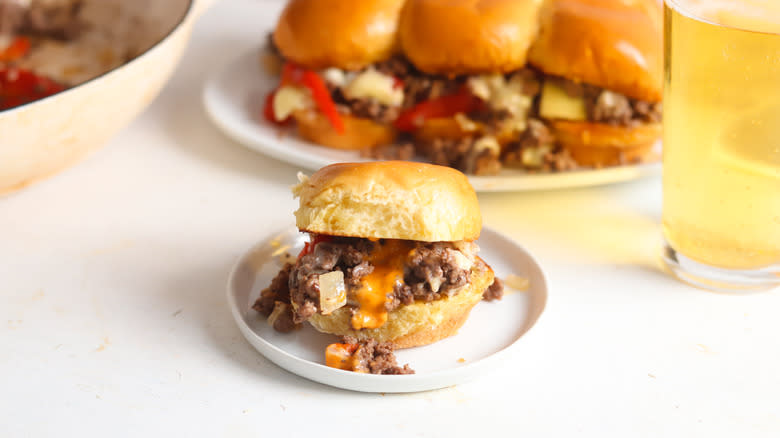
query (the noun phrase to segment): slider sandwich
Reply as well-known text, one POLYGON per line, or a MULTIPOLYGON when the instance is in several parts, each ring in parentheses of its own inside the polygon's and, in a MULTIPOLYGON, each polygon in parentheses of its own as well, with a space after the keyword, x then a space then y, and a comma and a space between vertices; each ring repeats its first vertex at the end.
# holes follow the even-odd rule
MULTIPOLYGON (((293 189, 301 204, 295 215, 298 228, 311 237, 294 263, 287 263, 258 300, 254 308, 267 316, 278 331, 289 331, 305 321, 321 332, 354 339, 344 345, 373 342, 371 349, 415 347, 432 343, 455 334, 464 323, 473 307, 484 298, 489 300, 502 298, 503 288, 490 267, 478 256, 477 240, 481 229, 481 216, 475 192, 463 174, 451 168, 412 162, 388 161, 380 162, 335 164, 321 169, 309 178, 305 178, 293 189)), ((334 346, 329 347, 329 360, 359 351, 358 347, 334 346)))
POLYGON ((663 52, 662 47, 663 14, 658 0, 548 0, 542 10, 540 32, 529 52, 529 63, 544 74, 538 114, 551 129, 556 141, 570 153, 578 165, 599 167, 645 161, 653 157, 653 147, 661 137, 663 52))

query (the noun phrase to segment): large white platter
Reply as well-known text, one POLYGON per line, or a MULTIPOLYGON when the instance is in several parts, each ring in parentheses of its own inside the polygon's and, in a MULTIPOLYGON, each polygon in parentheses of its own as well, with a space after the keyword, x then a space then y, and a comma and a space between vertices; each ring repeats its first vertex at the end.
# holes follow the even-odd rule
MULTIPOLYGON (((269 75, 261 68, 258 49, 242 55, 230 63, 221 67, 206 83, 203 94, 203 102, 207 113, 216 126, 232 139, 249 148, 275 158, 303 168, 314 170, 333 163, 363 160, 356 151, 342 151, 324 147, 299 139, 293 130, 282 130, 262 119, 262 108, 265 95, 278 85, 278 78, 269 75)), ((497 176, 470 176, 471 183, 477 191, 520 191, 592 186, 631 180, 660 173, 660 164, 653 163, 547 174, 532 174, 517 170, 505 169, 497 176)))
POLYGON ((507 357, 510 351, 522 348, 521 338, 533 327, 545 308, 547 297, 547 287, 544 274, 534 259, 521 247, 509 239, 489 229, 484 229, 478 242, 481 248, 480 256, 491 265, 500 279, 512 274, 529 279, 530 287, 524 291, 509 291, 501 301, 479 303, 457 335, 427 346, 396 351, 400 365, 407 363, 417 372, 413 375, 370 375, 338 370, 324 365, 324 350, 327 345, 338 340, 335 336, 319 333, 306 323, 302 329, 286 334, 276 332, 251 306, 283 265, 282 256, 285 252, 296 255, 302 248, 306 238, 294 228, 271 237, 252 248, 238 261, 229 278, 227 292, 229 307, 243 335, 260 353, 284 369, 308 379, 336 387, 363 392, 410 392, 436 389, 468 381, 489 370, 500 360, 507 357))

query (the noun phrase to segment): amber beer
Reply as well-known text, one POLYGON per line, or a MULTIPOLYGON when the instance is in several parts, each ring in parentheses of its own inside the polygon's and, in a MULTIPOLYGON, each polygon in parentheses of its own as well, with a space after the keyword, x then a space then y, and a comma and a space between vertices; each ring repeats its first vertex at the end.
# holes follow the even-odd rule
POLYGON ((717 289, 758 289, 780 284, 780 0, 665 0, 665 51, 663 225, 666 242, 665 259, 668 267, 680 277, 701 286, 717 289))

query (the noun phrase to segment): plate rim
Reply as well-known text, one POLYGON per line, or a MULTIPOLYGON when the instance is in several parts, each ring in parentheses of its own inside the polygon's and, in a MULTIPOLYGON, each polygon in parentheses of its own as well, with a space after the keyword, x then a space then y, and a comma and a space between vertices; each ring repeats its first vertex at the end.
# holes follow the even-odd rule
MULTIPOLYGON (((621 183, 660 175, 662 162, 658 162, 608 167, 597 169, 585 169, 566 172, 526 174, 521 173, 506 175, 484 176, 466 175, 477 192, 516 192, 565 189, 589 187, 621 183)), ((266 138, 258 139, 230 125, 241 123, 218 109, 218 96, 224 96, 219 91, 225 75, 236 70, 235 66, 256 58, 256 54, 263 48, 255 46, 251 49, 241 53, 227 63, 217 67, 208 75, 201 92, 201 102, 210 121, 226 136, 246 148, 292 165, 314 171, 325 165, 340 162, 331 158, 318 155, 311 156, 304 151, 291 154, 283 152, 287 144, 266 138), (274 145, 268 144, 275 141, 274 145)), ((258 79, 258 84, 271 77, 259 67, 259 63, 257 68, 261 75, 258 79)), ((368 161, 360 156, 351 156, 346 161, 368 161)), ((258 122, 258 129, 269 130, 269 126, 258 122)), ((329 152, 346 152, 333 149, 329 152)), ((294 136, 293 131, 284 135, 294 136)), ((311 147, 321 147, 311 143, 311 147)), ((296 137, 296 141, 305 142, 296 137)))
POLYGON ((298 357, 273 344, 252 330, 242 314, 242 306, 234 292, 238 270, 257 249, 267 245, 279 236, 298 231, 295 227, 284 228, 268 235, 241 254, 231 268, 226 284, 226 296, 231 313, 235 322, 245 339, 264 357, 286 371, 309 380, 333 387, 360 392, 405 393, 433 390, 472 380, 480 374, 481 370, 508 357, 539 322, 547 307, 549 299, 548 279, 540 264, 531 253, 513 239, 498 231, 485 226, 482 233, 507 242, 523 253, 531 263, 531 268, 537 271, 541 283, 538 295, 538 313, 529 315, 522 333, 510 343, 492 354, 458 367, 410 375, 384 375, 362 374, 336 369, 298 357))

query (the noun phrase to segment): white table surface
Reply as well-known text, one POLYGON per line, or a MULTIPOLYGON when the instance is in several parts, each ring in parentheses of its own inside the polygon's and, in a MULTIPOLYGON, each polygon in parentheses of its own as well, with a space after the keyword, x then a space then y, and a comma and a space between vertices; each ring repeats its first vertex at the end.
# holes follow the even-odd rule
POLYGON ((608 436, 622 437, 697 436, 780 436, 780 291, 739 297, 706 293, 678 283, 659 270, 657 258, 660 235, 660 179, 652 179, 616 186, 566 191, 479 195, 485 223, 511 236, 536 255, 550 278, 550 298, 546 313, 505 364, 474 382, 436 391, 403 395, 360 394, 331 388, 294 376, 263 359, 241 336, 226 307, 224 288, 229 268, 246 249, 272 231, 292 223, 295 203, 288 190, 298 169, 247 150, 228 140, 207 121, 200 103, 200 89, 210 70, 263 40, 262 29, 276 17, 277 3, 229 0, 216 5, 196 26, 191 44, 171 82, 148 110, 104 148, 61 175, 0 201, 0 436, 121 436, 317 436, 365 434, 372 436, 608 436))

